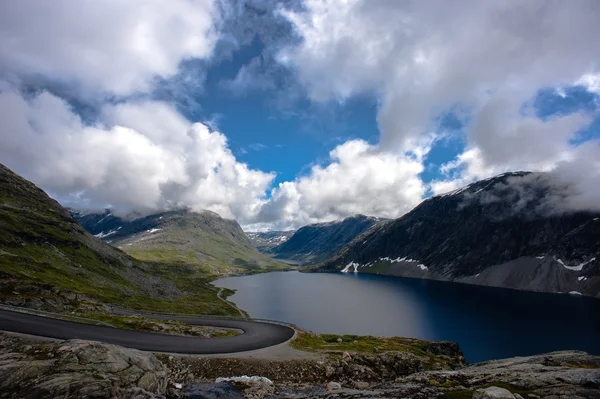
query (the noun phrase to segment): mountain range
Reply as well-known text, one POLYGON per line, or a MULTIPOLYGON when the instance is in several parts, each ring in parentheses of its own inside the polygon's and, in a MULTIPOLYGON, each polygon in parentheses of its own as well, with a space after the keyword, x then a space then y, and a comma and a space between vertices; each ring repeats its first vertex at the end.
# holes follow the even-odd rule
POLYGON ((268 254, 273 248, 281 244, 289 239, 295 232, 295 230, 289 230, 285 231, 277 231, 255 232, 247 232, 246 234, 251 243, 257 248, 260 252, 268 254))
POLYGON ((359 214, 337 221, 307 225, 297 230, 291 237, 280 244, 268 250, 275 258, 294 261, 300 264, 307 265, 316 264, 325 261, 335 254, 338 250, 358 236, 377 225, 383 224, 386 220, 359 214))
POLYGON ((535 291, 579 294, 600 297, 600 213, 582 210, 576 211, 565 208, 566 200, 548 173, 513 172, 480 181, 446 194, 431 197, 402 217, 363 233, 315 270, 368 273, 441 280, 535 291))
POLYGON ((259 252, 249 240, 236 220, 223 218, 216 213, 209 211, 194 212, 187 208, 142 216, 135 214, 124 216, 115 215, 113 211, 91 212, 71 210, 73 215, 87 231, 138 259, 153 261, 181 263, 199 265, 209 273, 220 274, 248 270, 257 270, 263 267, 278 266, 277 262, 259 252))

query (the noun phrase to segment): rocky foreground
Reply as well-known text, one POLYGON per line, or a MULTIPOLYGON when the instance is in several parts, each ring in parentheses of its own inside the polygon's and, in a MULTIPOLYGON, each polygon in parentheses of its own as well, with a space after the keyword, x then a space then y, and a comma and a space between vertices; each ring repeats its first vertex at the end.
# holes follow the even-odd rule
POLYGON ((543 355, 492 361, 466 366, 450 344, 433 345, 427 356, 398 352, 376 353, 329 353, 320 360, 302 360, 270 361, 258 359, 248 359, 182 356, 149 353, 96 342, 75 340, 47 342, 10 334, 0 334, 0 397, 5 398, 167 398, 395 398, 548 398, 600 398, 600 357, 576 351, 555 352, 543 355), (262 377, 239 377, 244 374, 262 377))

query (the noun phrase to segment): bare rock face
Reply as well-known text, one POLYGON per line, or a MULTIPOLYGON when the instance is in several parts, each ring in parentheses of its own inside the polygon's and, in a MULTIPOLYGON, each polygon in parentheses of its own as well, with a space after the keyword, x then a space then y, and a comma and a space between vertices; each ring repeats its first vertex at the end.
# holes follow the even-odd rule
POLYGON ((166 394, 168 379, 167 369, 153 354, 97 342, 73 340, 56 343, 36 343, 25 346, 23 341, 7 335, 0 335, 0 392, 7 392, 16 397, 30 398, 79 397, 110 398, 161 398, 166 394))

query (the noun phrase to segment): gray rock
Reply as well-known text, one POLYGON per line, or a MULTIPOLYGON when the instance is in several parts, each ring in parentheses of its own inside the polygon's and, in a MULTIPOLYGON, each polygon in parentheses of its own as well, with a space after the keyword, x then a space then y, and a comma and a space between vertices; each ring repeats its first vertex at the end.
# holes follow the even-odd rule
POLYGON ((0 358, 0 392, 14 392, 16 397, 29 398, 79 397, 112 398, 162 398, 166 393, 168 378, 167 369, 153 354, 102 343, 77 340, 65 341, 58 344, 40 343, 29 346, 21 345, 19 340, 0 334, 0 345, 3 349, 0 358))
POLYGON ((506 389, 498 387, 492 386, 490 387, 476 390, 471 398, 476 399, 515 399, 515 396, 511 392, 506 389))
POLYGON ((332 381, 327 384, 327 390, 330 391, 338 390, 342 389, 342 387, 340 383, 332 381))
POLYGON ((342 343, 343 342, 342 338, 337 338, 337 340, 335 340, 339 343, 342 343))

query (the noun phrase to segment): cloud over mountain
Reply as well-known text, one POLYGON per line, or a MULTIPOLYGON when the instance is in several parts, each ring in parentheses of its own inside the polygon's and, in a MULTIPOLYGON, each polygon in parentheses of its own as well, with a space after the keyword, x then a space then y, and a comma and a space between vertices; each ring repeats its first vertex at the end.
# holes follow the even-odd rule
MULTIPOLYGON (((511 2, 355 0, 311 0, 271 3, 258 0, 88 1, 29 1, 0 4, 0 160, 70 205, 145 210, 187 206, 210 209, 258 228, 296 226, 360 213, 388 217, 401 216, 429 194, 447 191, 469 182, 509 170, 551 171, 562 181, 569 181, 568 195, 561 202, 569 209, 597 207, 600 202, 600 131, 587 131, 600 117, 600 43, 593 38, 600 36, 600 5, 595 0, 511 2), (249 93, 263 93, 265 107, 285 107, 284 121, 300 103, 343 106, 358 97, 373 99, 379 132, 343 138, 321 154, 313 154, 309 168, 291 178, 277 179, 279 171, 241 162, 227 132, 180 108, 180 98, 203 106, 237 101, 249 93), (577 84, 595 99, 594 107, 541 116, 533 101, 542 88, 560 93, 577 84), (461 148, 433 166, 428 158, 437 144, 446 137, 438 119, 446 113, 457 113, 463 123, 457 135, 461 148), (230 96, 226 99, 200 95, 204 82, 230 96), (157 89, 166 87, 182 97, 157 96, 157 89), (214 82, 216 70, 228 70, 226 77, 214 82), (438 168, 433 177, 423 177, 432 168, 438 168)), ((260 129, 240 122, 254 143, 262 143, 260 129)), ((240 109, 224 117, 242 120, 254 112, 240 109)), ((281 136, 288 134, 289 124, 281 123, 281 136)), ((271 113, 253 116, 271 120, 271 113)))

